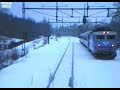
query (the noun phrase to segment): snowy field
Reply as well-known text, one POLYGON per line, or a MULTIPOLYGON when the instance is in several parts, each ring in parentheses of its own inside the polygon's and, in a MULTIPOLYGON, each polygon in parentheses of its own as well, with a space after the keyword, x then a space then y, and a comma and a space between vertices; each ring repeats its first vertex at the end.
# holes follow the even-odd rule
POLYGON ((31 41, 32 43, 28 43, 29 48, 29 53, 25 56, 17 60, 11 65, 5 68, 0 71, 0 87, 3 88, 46 88, 48 84, 49 80, 50 74, 52 75, 54 72, 68 44, 69 44, 68 50, 67 51, 59 68, 55 75, 54 81, 51 83, 50 88, 70 88, 69 85, 69 79, 71 75, 72 59, 72 43, 74 40, 74 81, 73 79, 74 84, 74 88, 120 88, 120 77, 119 79, 120 74, 119 70, 120 66, 120 51, 117 52, 117 57, 113 60, 105 60, 95 59, 87 49, 80 43, 78 38, 72 37, 62 37, 55 41, 54 39, 50 39, 50 44, 48 44, 42 47, 40 47, 42 43, 38 39, 38 43, 35 45, 36 49, 33 48, 33 43, 34 45, 33 41, 31 41))

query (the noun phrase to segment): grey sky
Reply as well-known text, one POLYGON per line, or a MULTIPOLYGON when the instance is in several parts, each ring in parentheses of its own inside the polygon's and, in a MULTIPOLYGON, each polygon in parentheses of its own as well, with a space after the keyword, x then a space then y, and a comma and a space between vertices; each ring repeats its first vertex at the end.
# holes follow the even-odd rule
MULTIPOLYGON (((56 18, 54 17, 42 14, 27 10, 26 11, 26 18, 30 18, 29 17, 33 19, 37 22, 42 21, 45 16, 47 20, 48 17, 50 20, 51 21, 55 21, 56 18)), ((22 3, 20 2, 13 2, 12 7, 10 10, 11 11, 13 15, 20 17, 22 17, 22 3)), ((66 5, 68 6, 64 8, 82 8, 84 7, 84 3, 87 3, 85 2, 58 2, 59 8, 62 6, 66 6, 66 5)), ((26 3, 26 7, 41 7, 43 6, 47 7, 45 6, 54 7, 56 4, 56 2, 26 2, 25 5, 26 3)), ((99 21, 105 20, 107 21, 111 19, 106 17, 107 16, 107 12, 108 11, 104 10, 105 11, 98 14, 92 16, 87 19, 89 19, 94 22, 95 20, 96 22, 96 19, 99 21), (97 16, 99 16, 99 18, 95 18, 97 16), (105 17, 100 17, 100 16, 104 16, 105 17)), ((113 2, 89 2, 89 6, 91 7, 95 6, 93 7, 103 7, 101 6, 110 7, 114 7, 113 4, 113 2)), ((38 11, 52 15, 54 15, 55 17, 56 13, 55 12, 57 11, 45 10, 35 10, 38 11)), ((69 22, 70 21, 76 22, 79 21, 79 18, 63 18, 63 21, 69 22)), ((89 13, 87 14, 91 15, 101 11, 104 11, 102 10, 89 10, 89 13)), ((58 12, 58 16, 61 17, 61 18, 57 18, 61 20, 62 18, 63 17, 70 17, 60 12, 58 12)), ((83 17, 82 15, 75 12, 74 12, 73 16, 77 16, 80 17, 80 21, 82 21, 82 17, 83 17)), ((62 11, 71 15, 71 11, 67 11, 63 10, 62 11)), ((83 14, 84 11, 80 10, 78 10, 79 12, 83 14)))

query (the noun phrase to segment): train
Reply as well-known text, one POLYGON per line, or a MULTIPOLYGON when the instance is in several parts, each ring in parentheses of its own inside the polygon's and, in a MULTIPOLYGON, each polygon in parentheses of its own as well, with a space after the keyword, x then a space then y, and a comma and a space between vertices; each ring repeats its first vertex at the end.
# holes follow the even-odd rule
POLYGON ((108 29, 103 27, 98 27, 93 29, 89 31, 87 31, 85 32, 80 34, 79 36, 79 40, 83 45, 87 47, 90 52, 97 58, 108 59, 108 58, 110 59, 114 59, 117 55, 117 44, 118 36, 116 32, 111 30, 112 29, 108 29))

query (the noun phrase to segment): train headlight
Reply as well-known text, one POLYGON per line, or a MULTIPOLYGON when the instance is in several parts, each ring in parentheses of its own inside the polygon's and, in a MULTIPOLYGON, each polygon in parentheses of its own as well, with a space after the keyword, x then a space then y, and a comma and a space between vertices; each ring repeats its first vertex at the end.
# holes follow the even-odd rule
POLYGON ((101 33, 105 34, 109 34, 108 30, 107 32, 105 31, 104 31, 101 33))
POLYGON ((96 45, 99 47, 100 47, 100 44, 96 45))
POLYGON ((113 47, 114 47, 113 43, 112 46, 113 47))
POLYGON ((106 33, 109 34, 109 32, 106 33))
POLYGON ((104 32, 106 31, 102 32, 104 34, 107 32, 104 32))

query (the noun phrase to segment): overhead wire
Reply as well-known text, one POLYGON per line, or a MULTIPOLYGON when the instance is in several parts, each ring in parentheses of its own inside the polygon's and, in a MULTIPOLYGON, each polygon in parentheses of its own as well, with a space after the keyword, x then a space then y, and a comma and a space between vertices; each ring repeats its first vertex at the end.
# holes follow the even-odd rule
MULTIPOLYGON (((49 14, 38 11, 30 9, 26 9, 30 11, 31 11, 42 14, 47 15, 52 17, 56 17, 56 16, 49 14)), ((102 11, 89 15, 88 17, 93 18, 100 17, 104 17, 102 16, 90 17, 100 13, 107 11, 105 10, 102 11)), ((70 17, 61 17, 59 15, 59 18, 71 18, 71 17, 72 16, 71 15, 64 12, 60 10, 59 9, 60 12, 65 14, 69 16, 70 16, 70 17)), ((83 15, 83 14, 77 11, 73 10, 75 12, 79 14, 83 15)), ((74 16, 73 18, 80 18, 80 16, 74 16)))
POLYGON ((102 7, 106 7, 103 5, 100 6, 100 4, 101 3, 98 4, 97 2, 93 2, 98 5, 99 5, 98 7, 102 7))
POLYGON ((28 9, 29 10, 35 12, 46 15, 54 17, 56 17, 56 16, 49 14, 44 13, 39 11, 28 9))
POLYGON ((60 12, 65 14, 69 16, 72 16, 64 12, 59 10, 60 12))
POLYGON ((103 10, 103 11, 98 12, 94 14, 89 15, 88 17, 101 13, 107 10, 103 10))
POLYGON ((83 15, 83 14, 79 12, 74 10, 74 12, 78 13, 82 15, 83 15))

